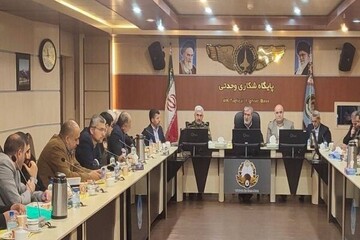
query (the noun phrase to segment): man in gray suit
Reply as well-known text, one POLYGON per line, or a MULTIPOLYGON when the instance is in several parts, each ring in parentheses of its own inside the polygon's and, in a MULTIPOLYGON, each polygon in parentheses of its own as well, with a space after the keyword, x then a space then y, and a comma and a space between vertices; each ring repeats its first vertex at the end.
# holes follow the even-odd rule
POLYGON ((280 142, 279 141, 279 130, 282 129, 294 129, 294 123, 291 121, 285 118, 284 117, 284 110, 282 105, 278 104, 279 105, 276 105, 274 110, 275 118, 274 120, 269 122, 267 132, 267 143, 271 142, 270 141, 270 138, 273 134, 276 138, 276 143, 280 142))

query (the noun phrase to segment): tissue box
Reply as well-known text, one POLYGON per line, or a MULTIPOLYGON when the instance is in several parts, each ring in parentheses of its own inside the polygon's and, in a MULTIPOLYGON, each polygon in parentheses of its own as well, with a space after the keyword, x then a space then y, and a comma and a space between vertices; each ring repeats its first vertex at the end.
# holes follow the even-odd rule
POLYGON ((345 173, 348 175, 356 175, 357 171, 357 169, 351 168, 345 168, 345 173))
POLYGON ((52 212, 50 203, 39 203, 39 207, 36 202, 33 202, 29 204, 26 207, 27 218, 32 219, 33 219, 39 218, 39 213, 40 215, 40 217, 44 217, 46 220, 50 220, 51 218, 51 214, 52 212))

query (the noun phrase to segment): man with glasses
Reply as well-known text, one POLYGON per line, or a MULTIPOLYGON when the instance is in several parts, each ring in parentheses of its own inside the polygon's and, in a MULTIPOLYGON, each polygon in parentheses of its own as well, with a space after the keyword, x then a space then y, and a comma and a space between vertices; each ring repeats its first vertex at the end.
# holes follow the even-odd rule
MULTIPOLYGON (((100 170, 92 170, 82 167, 79 163, 75 157, 75 150, 79 143, 80 133, 80 129, 78 124, 73 120, 69 120, 62 124, 59 134, 55 134, 49 141, 44 148, 40 155, 38 162, 39 175, 42 181, 46 186, 49 184, 49 180, 53 177, 55 177, 56 172, 60 172, 65 174, 67 178, 74 177, 81 177, 81 181, 94 180, 100 179, 100 170)), ((103 135, 104 130, 100 129, 99 134, 103 135)))
POLYGON ((332 140, 331 133, 328 127, 321 123, 320 112, 316 110, 314 110, 312 114, 311 121, 313 122, 308 125, 306 130, 307 132, 308 138, 310 138, 310 135, 313 130, 315 133, 316 140, 318 144, 325 143, 323 142, 330 143, 332 140))
MULTIPOLYGON (((36 178, 32 177, 26 180, 26 185, 22 183, 20 179, 24 177, 20 172, 26 157, 26 153, 30 148, 25 133, 19 132, 10 135, 6 140, 4 146, 4 153, 0 153, 0 206, 10 206, 15 203, 27 204, 33 201, 40 201, 49 202, 51 199, 51 193, 49 190, 43 191, 35 191, 36 178)), ((32 174, 36 176, 37 170, 36 168, 32 174)), ((27 169, 31 170, 28 166, 27 169)))
POLYGON ((360 112, 358 111, 354 111, 351 115, 351 124, 348 132, 346 136, 344 137, 343 142, 343 143, 347 145, 348 144, 350 140, 352 140, 356 138, 359 138, 360 132, 360 112))
POLYGON ((311 61, 311 47, 308 43, 304 41, 300 41, 297 46, 296 52, 298 57, 298 68, 295 73, 297 75, 308 75, 309 73, 311 61))
POLYGON ((278 104, 279 105, 276 105, 274 110, 275 118, 274 120, 269 122, 267 132, 267 143, 271 142, 270 141, 270 137, 275 135, 276 141, 277 144, 279 141, 279 130, 282 129, 294 129, 294 123, 291 121, 285 118, 284 117, 284 109, 282 105, 278 104))
POLYGON ((102 116, 98 115, 93 115, 90 121, 89 127, 85 127, 81 133, 79 140, 79 144, 76 149, 76 153, 75 155, 81 166, 90 169, 99 169, 101 166, 100 162, 101 160, 101 150, 100 145, 103 141, 106 136, 107 131, 106 120, 102 116))

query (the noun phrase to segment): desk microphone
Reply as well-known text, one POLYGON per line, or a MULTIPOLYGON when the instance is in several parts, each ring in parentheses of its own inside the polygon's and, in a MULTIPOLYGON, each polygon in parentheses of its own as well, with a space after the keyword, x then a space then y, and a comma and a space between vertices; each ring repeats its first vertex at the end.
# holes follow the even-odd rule
POLYGON ((75 165, 69 161, 67 160, 63 157, 61 159, 62 162, 66 162, 67 163, 71 166, 75 168, 83 173, 90 174, 79 167, 75 165))
POLYGON ((119 138, 119 142, 125 145, 125 147, 129 148, 129 149, 133 148, 130 146, 120 139, 119 138))

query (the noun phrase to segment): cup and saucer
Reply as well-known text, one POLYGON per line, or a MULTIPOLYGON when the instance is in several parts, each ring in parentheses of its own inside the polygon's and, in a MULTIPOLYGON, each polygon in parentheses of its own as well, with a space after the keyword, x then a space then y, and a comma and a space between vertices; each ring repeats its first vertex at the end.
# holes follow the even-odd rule
POLYGON ((41 231, 41 229, 39 225, 39 219, 27 219, 27 226, 25 230, 27 230, 27 231, 32 233, 36 233, 41 231))

